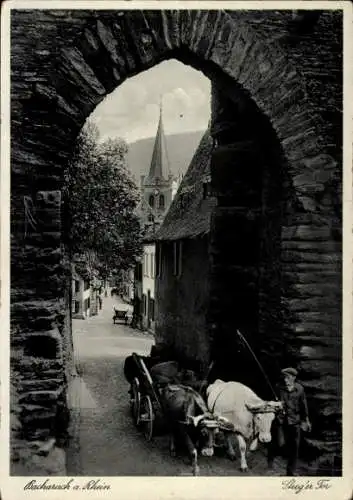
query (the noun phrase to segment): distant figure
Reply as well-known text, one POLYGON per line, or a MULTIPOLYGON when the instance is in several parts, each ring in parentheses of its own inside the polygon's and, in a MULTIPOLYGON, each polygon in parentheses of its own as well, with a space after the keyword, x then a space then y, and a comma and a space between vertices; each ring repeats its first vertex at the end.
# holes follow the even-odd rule
POLYGON ((100 295, 98 295, 99 308, 101 311, 102 307, 102 299, 100 295))
POLYGON ((141 301, 138 296, 135 296, 134 300, 131 325, 134 328, 138 328, 140 324, 141 318, 140 320, 140 315, 141 301))
MULTIPOLYGON (((280 419, 280 423, 283 427, 283 433, 287 462, 287 468, 286 472, 287 476, 295 476, 297 467, 301 434, 301 431, 307 432, 311 432, 311 424, 309 419, 307 403, 304 389, 302 385, 296 382, 297 372, 296 368, 286 368, 281 371, 282 377, 282 383, 279 387, 279 397, 283 404, 283 414, 280 419)), ((268 464, 270 468, 272 466, 274 457, 274 447, 269 447, 268 464)))

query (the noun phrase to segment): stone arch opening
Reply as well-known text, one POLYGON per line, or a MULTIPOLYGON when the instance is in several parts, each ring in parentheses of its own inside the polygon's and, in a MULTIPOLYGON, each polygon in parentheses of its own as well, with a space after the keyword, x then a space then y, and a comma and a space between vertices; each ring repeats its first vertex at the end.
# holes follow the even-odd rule
POLYGON ((288 170, 288 164, 279 140, 270 122, 257 107, 248 95, 240 90, 236 93, 234 84, 226 75, 219 75, 215 92, 215 109, 223 109, 222 113, 217 112, 213 122, 212 134, 216 144, 211 163, 212 187, 218 198, 217 207, 213 216, 211 237, 212 289, 208 323, 217 327, 210 335, 213 339, 213 356, 219 360, 219 373, 215 369, 214 377, 240 380, 253 387, 266 397, 273 397, 254 365, 254 361, 237 334, 237 328, 246 337, 271 379, 275 380, 282 365, 296 363, 295 350, 291 348, 291 333, 288 309, 283 301, 290 293, 290 284, 286 278, 281 256, 281 233, 297 199, 288 170), (253 366, 255 370, 249 370, 248 366, 253 366))
MULTIPOLYGON (((176 59, 201 71, 214 83, 216 95, 217 81, 221 92, 221 100, 228 101, 232 110, 236 110, 239 115, 236 126, 234 117, 230 118, 228 126, 224 131, 213 132, 218 148, 227 147, 233 143, 237 151, 231 153, 230 164, 234 159, 234 155, 244 155, 246 149, 255 145, 245 144, 245 148, 235 145, 239 140, 239 143, 255 140, 257 147, 262 148, 262 152, 267 151, 267 155, 271 156, 269 147, 264 147, 267 138, 271 138, 272 146, 277 152, 277 156, 281 158, 282 166, 284 153, 281 143, 271 121, 272 117, 267 116, 258 106, 250 92, 235 79, 224 71, 223 61, 207 59, 196 53, 184 44, 177 48, 171 48, 165 52, 154 54, 154 58, 150 57, 148 61, 140 61, 141 66, 138 71, 134 68, 124 75, 124 79, 116 83, 114 88, 107 69, 97 69, 98 60, 91 55, 84 55, 85 65, 90 61, 93 69, 91 77, 99 76, 106 89, 111 92, 119 87, 122 82, 142 71, 147 70, 163 60, 176 59)), ((252 201, 248 198, 241 201, 240 197, 245 193, 245 189, 232 189, 233 202, 224 191, 226 186, 219 186, 218 198, 225 207, 234 205, 234 196, 238 197, 236 204, 240 206, 251 208, 252 201)), ((76 106, 80 105, 81 96, 72 98, 74 84, 71 80, 67 85, 67 79, 62 76, 62 69, 59 65, 58 88, 67 101, 71 97, 76 106)), ((281 205, 278 200, 282 195, 283 179, 282 171, 272 189, 274 199, 277 199, 277 206, 280 210, 281 205)), ((259 250, 257 247, 253 254, 247 251, 247 266, 256 267, 259 263, 259 250)), ((88 37, 91 41, 93 27, 84 33, 79 42, 82 52, 89 51, 87 47, 87 33, 91 33, 88 37)), ((66 62, 71 55, 77 72, 77 48, 74 52, 65 50, 63 58, 66 62)), ((262 187, 262 175, 260 175, 260 184, 252 186, 252 196, 261 197, 262 187)), ((217 166, 218 162, 217 155, 214 155, 213 182, 217 184, 217 166)), ((252 171, 247 188, 256 181, 258 171, 252 171)), ((253 305, 257 313, 252 317, 258 320, 259 314, 259 305, 257 297, 253 305)), ((95 98, 87 109, 92 110, 93 104, 101 102, 103 93, 95 98)), ((246 333, 251 336, 259 325, 255 322, 252 327, 246 329, 246 333)), ((98 21, 95 27, 102 35, 103 23, 98 21)), ((246 288, 244 279, 237 276, 241 280, 240 295, 246 288)), ((228 181, 233 181, 237 178, 238 174, 234 169, 228 181)), ((132 48, 124 47, 135 56, 136 47, 132 48)), ((253 158, 251 162, 257 161, 260 166, 263 162, 259 159, 253 158)), ((256 231, 256 240, 260 242, 260 232, 256 231)), ((141 39, 144 44, 147 39, 144 32, 141 39)), ((255 299, 249 295, 246 300, 251 302, 255 299)), ((232 346, 233 339, 224 345, 232 346)), ((218 279, 222 281, 225 277, 221 274, 218 279)), ((255 210, 260 208, 260 198, 255 210)), ((152 194, 149 201, 155 203, 152 194)), ((259 339, 254 337, 254 343, 257 344, 259 339)), ((296 98, 304 97, 299 92, 296 98)), ((279 224, 276 231, 280 231, 281 226, 279 224)), ((234 219, 231 224, 238 224, 234 219)), ((279 240, 278 233, 275 240, 279 240)), ((251 285, 257 287, 253 281, 251 285)), ((84 70, 89 73, 88 67, 84 70)), ((291 183, 287 177, 288 185, 291 183)), ((246 306, 244 310, 249 312, 246 306)), ((249 322, 245 322, 246 328, 249 322)), ((279 168, 280 161, 276 167, 279 168)))
MULTIPOLYGON (((242 380, 269 397, 268 388, 255 369, 251 374, 248 369, 249 363, 253 366, 254 360, 243 350, 238 353, 240 343, 236 333, 237 327, 247 337, 271 378, 277 377, 281 365, 295 361, 295 350, 288 347, 291 342, 290 319, 288 309, 283 303, 283 297, 290 293, 290 285, 281 264, 281 231, 297 200, 288 170, 287 162, 279 140, 268 119, 237 83, 213 65, 208 65, 207 74, 212 80, 212 112, 210 129, 214 144, 211 164, 212 192, 217 195, 218 205, 213 215, 210 238, 210 296, 207 314, 207 335, 196 332, 194 342, 190 341, 190 331, 180 318, 173 316, 172 323, 181 327, 168 327, 165 323, 159 328, 161 340, 170 345, 182 357, 197 359, 204 365, 211 360, 217 361, 212 376, 217 378, 242 380), (163 337, 163 329, 169 330, 163 337)), ((182 56, 189 62, 191 57, 182 56)), ((198 68, 199 63, 191 59, 198 68)))
MULTIPOLYGON (((12 143, 12 255, 13 321, 19 329, 36 331, 39 322, 28 325, 28 316, 23 312, 28 304, 32 312, 41 311, 44 297, 49 313, 40 325, 41 331, 56 329, 65 336, 64 276, 66 272, 61 243, 65 232, 61 194, 64 168, 71 154, 75 140, 86 118, 103 98, 126 79, 166 59, 174 57, 201 70, 210 77, 220 70, 254 102, 274 130, 283 151, 290 187, 294 191, 292 212, 281 229, 280 250, 283 274, 293 286, 285 300, 290 312, 298 316, 294 324, 302 371, 313 391, 318 391, 316 417, 319 423, 323 404, 328 405, 330 415, 340 418, 339 364, 341 339, 337 332, 337 320, 340 316, 340 235, 332 236, 332 204, 320 205, 325 186, 330 183, 337 169, 334 159, 326 152, 316 128, 321 121, 305 90, 305 82, 278 42, 255 31, 242 12, 176 10, 172 11, 71 11, 64 16, 58 11, 22 11, 12 13, 12 143), (329 285, 321 280, 317 266, 325 267, 326 276, 334 277, 329 285), (315 367, 310 362, 314 357, 308 355, 308 342, 315 343, 315 367), (335 315, 335 322, 322 316, 328 307, 335 315), (332 382, 323 385, 320 372, 332 376, 332 382), (59 310, 52 314, 53 304, 59 304, 59 310), (37 273, 39 263, 44 271, 37 273)), ((326 434, 328 441, 336 443, 340 438, 340 430, 336 428, 326 434)), ((224 212, 231 206, 224 191, 224 212)), ((224 146, 230 138, 222 135, 218 139, 224 146)), ((327 425, 323 424, 323 432, 317 439, 323 439, 327 425)))

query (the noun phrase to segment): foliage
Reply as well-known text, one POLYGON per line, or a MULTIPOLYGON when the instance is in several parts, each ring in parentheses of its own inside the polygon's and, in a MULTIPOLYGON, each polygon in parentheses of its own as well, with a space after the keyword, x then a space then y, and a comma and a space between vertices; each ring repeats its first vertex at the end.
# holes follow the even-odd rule
POLYGON ((141 233, 139 221, 135 211, 139 197, 138 190, 131 177, 127 168, 127 144, 121 139, 109 139, 103 142, 99 142, 99 133, 96 126, 88 122, 82 130, 78 138, 75 150, 69 167, 67 179, 68 191, 68 209, 70 218, 69 237, 69 244, 71 255, 78 256, 80 261, 84 261, 91 272, 95 271, 102 278, 108 277, 111 272, 119 272, 132 266, 139 255, 141 246, 141 233))

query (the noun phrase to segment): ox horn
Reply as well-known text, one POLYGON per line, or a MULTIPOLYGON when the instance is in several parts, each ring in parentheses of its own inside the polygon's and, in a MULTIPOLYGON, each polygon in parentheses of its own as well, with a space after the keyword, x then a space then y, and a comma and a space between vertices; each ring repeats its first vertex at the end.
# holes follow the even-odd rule
POLYGON ((217 415, 217 420, 219 424, 221 429, 224 430, 234 431, 234 424, 227 418, 226 417, 217 415))
POLYGON ((266 411, 278 411, 283 408, 282 402, 278 401, 270 401, 265 403, 263 408, 265 412, 266 411))
POLYGON ((194 426, 195 426, 196 428, 199 423, 204 417, 204 415, 201 415, 197 416, 189 416, 189 417, 191 420, 194 426))
POLYGON ((256 412, 261 410, 264 406, 264 404, 263 403, 251 404, 246 403, 246 408, 251 412, 256 412))
POLYGON ((283 403, 280 401, 274 401, 270 403, 271 407, 275 410, 273 411, 279 411, 283 409, 283 403))

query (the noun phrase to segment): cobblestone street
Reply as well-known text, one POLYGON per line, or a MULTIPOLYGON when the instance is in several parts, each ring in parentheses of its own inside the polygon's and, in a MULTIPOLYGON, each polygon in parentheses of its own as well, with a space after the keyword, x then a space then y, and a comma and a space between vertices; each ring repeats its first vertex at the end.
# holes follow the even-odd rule
MULTIPOLYGON (((74 437, 68 452, 67 466, 69 475, 100 476, 141 475, 171 476, 180 475, 190 475, 190 468, 186 457, 182 456, 172 458, 169 453, 167 436, 156 436, 152 442, 147 442, 134 426, 129 413, 128 386, 123 374, 123 364, 125 357, 133 351, 142 354, 148 354, 153 343, 152 336, 133 329, 122 324, 112 325, 112 309, 116 299, 104 298, 103 309, 99 315, 85 320, 73 320, 76 361, 79 374, 74 381, 70 391, 73 420, 74 437)), ((223 456, 215 456, 211 458, 200 457, 201 475, 214 476, 245 476, 239 470, 239 461, 232 462, 223 456)), ((246 475, 268 475, 263 449, 249 456, 248 462, 250 469, 246 475)), ((278 463, 275 474, 280 475, 284 468, 278 463)))

